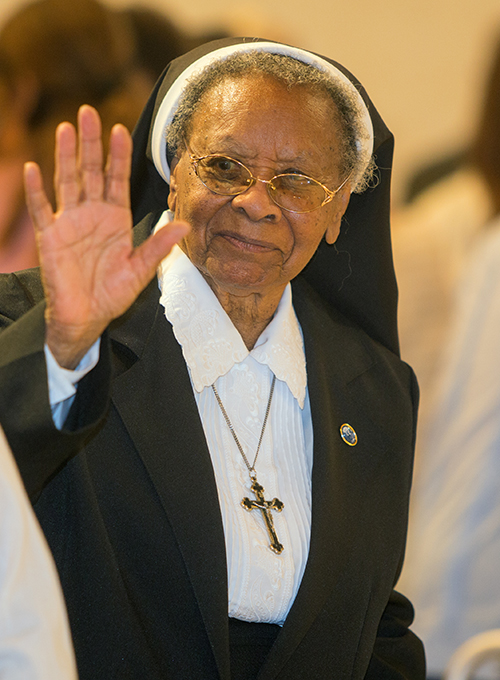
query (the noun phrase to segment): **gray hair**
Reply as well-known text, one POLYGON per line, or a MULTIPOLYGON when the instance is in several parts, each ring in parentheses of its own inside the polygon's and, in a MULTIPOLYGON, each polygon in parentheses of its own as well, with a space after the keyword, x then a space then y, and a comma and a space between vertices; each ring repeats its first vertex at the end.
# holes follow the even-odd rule
POLYGON ((338 122, 342 131, 340 155, 341 172, 346 178, 350 172, 353 192, 360 193, 366 188, 372 179, 376 167, 372 156, 368 163, 362 152, 367 133, 359 101, 351 89, 325 72, 288 55, 257 51, 242 53, 236 53, 211 64, 201 72, 189 79, 172 121, 166 131, 167 156, 170 161, 183 145, 183 140, 188 137, 190 125, 197 106, 205 94, 228 78, 236 78, 251 74, 261 74, 268 75, 283 83, 289 88, 300 85, 310 86, 333 101, 338 115, 338 122))

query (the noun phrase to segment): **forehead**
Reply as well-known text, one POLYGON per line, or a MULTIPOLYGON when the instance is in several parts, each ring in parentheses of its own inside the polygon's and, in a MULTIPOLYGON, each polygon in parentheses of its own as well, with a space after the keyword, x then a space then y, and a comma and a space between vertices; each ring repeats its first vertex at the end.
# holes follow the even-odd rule
POLYGON ((335 105, 327 93, 314 89, 309 85, 298 85, 288 88, 285 84, 271 76, 260 74, 253 74, 247 76, 225 79, 207 91, 201 99, 188 131, 188 141, 204 146, 195 149, 195 153, 234 152, 250 160, 254 157, 264 161, 283 163, 296 160, 323 165, 324 172, 337 164, 340 145, 340 129, 335 105))

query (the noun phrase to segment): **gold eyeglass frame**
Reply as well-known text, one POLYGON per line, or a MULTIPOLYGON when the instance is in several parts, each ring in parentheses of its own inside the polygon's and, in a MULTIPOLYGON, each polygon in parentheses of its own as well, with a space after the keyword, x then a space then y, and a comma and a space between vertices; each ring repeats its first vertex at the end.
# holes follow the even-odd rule
POLYGON ((274 176, 269 180, 262 179, 254 176, 244 163, 224 154, 209 154, 199 157, 190 153, 189 156, 191 163, 197 176, 205 187, 210 191, 218 195, 227 196, 235 196, 240 195, 259 182, 267 185, 269 198, 281 209, 296 214, 305 214, 318 209, 329 203, 334 197, 345 185, 351 177, 352 171, 335 191, 331 190, 318 180, 302 173, 280 173, 274 176), (273 181, 280 177, 287 176, 303 177, 321 187, 325 193, 325 197, 320 205, 312 209, 299 211, 283 207, 277 202, 269 190, 269 185, 274 186, 273 181), (223 158, 235 163, 243 168, 248 172, 250 183, 243 189, 234 193, 221 193, 207 186, 198 173, 198 164, 202 161, 211 158, 223 158))

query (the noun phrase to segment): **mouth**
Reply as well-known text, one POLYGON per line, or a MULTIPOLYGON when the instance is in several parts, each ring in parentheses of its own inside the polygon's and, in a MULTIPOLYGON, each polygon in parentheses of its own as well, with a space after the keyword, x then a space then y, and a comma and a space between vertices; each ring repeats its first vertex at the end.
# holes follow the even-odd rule
POLYGON ((232 246, 241 251, 251 253, 264 253, 276 250, 276 245, 268 242, 256 239, 252 239, 242 235, 229 232, 222 232, 217 235, 222 238, 232 246))

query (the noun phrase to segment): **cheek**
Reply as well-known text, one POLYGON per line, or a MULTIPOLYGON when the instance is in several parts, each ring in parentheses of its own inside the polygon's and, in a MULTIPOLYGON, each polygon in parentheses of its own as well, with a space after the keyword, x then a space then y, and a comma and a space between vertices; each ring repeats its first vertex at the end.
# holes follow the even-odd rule
POLYGON ((182 185, 177 184, 177 189, 171 200, 172 205, 175 205, 175 217, 186 221, 191 225, 192 229, 189 235, 193 241, 205 240, 210 231, 223 221, 228 202, 227 197, 218 196, 209 192, 195 175, 193 177, 188 176, 182 185))
POLYGON ((205 258, 210 246, 210 232, 220 207, 219 202, 206 195, 206 191, 201 191, 198 187, 192 188, 186 187, 187 191, 178 191, 175 202, 176 206, 175 213, 176 218, 186 221, 191 225, 191 230, 183 241, 183 249, 195 263, 205 258))
POLYGON ((188 221, 194 228, 194 222, 200 221, 202 215, 207 214, 210 209, 210 199, 205 188, 192 170, 183 168, 178 164, 177 171, 173 179, 170 193, 168 199, 168 205, 175 213, 176 218, 188 221))
POLYGON ((298 230, 295 230, 295 246, 301 251, 305 253, 312 252, 314 253, 325 234, 326 230, 326 226, 324 220, 316 219, 311 219, 298 230))
POLYGON ((182 158, 175 166, 171 173, 171 180, 169 193, 167 201, 169 209, 173 211, 177 219, 182 219, 181 213, 185 211, 185 207, 190 196, 196 192, 197 187, 196 182, 197 178, 191 167, 187 163, 186 159, 182 158))
POLYGON ((326 231, 326 227, 324 219, 309 219, 299 226, 295 225, 293 229, 294 244, 289 261, 289 265, 296 271, 295 275, 303 269, 315 253, 326 231))

